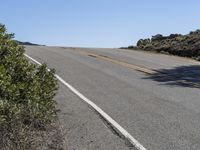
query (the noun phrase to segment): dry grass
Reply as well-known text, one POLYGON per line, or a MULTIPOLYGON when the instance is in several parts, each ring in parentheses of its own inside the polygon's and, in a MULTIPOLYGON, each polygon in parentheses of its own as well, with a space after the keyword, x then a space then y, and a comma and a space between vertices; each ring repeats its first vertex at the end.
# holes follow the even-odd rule
POLYGON ((26 126, 19 121, 17 121, 9 125, 5 126, 0 126, 0 146, 2 150, 64 150, 64 142, 62 134, 57 120, 54 121, 54 122, 41 128, 36 128, 32 125, 26 126))

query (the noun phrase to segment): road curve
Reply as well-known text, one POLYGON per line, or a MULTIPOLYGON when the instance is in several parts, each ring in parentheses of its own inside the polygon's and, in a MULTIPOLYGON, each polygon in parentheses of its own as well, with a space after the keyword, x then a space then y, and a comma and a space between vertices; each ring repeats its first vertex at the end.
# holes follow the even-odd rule
MULTIPOLYGON (((77 89, 101 108, 123 127, 146 148, 150 150, 196 150, 200 149, 200 91, 199 87, 200 83, 200 66, 198 62, 183 58, 135 51, 131 51, 115 49, 96 49, 78 48, 27 46, 26 53, 38 61, 47 63, 49 67, 56 69, 58 75, 77 89)), ((57 97, 62 99, 66 97, 65 101, 60 101, 59 105, 65 113, 62 114, 63 122, 70 133, 70 119, 75 125, 86 120, 84 127, 89 129, 87 134, 81 139, 74 134, 78 132, 81 134, 83 125, 73 129, 72 137, 69 133, 68 145, 75 139, 80 139, 75 143, 82 143, 81 148, 92 149, 129 149, 131 148, 113 133, 109 131, 110 129, 102 125, 103 122, 99 116, 93 112, 66 89, 61 86, 62 90, 57 97), (73 113, 78 112, 80 108, 88 115, 76 114, 77 119, 79 116, 80 122, 73 121, 73 113), (94 141, 89 144, 84 142, 95 137, 94 141), (64 107, 67 102, 68 105, 64 107)), ((75 148, 80 149, 80 145, 76 144, 77 148, 71 145, 70 149, 75 148)))

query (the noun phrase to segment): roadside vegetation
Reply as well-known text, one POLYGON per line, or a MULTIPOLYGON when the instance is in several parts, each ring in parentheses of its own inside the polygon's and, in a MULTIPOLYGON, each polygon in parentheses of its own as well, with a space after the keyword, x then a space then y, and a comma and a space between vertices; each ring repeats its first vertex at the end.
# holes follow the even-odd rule
POLYGON ((149 51, 157 52, 162 53, 175 55, 184 57, 188 57, 193 58, 200 61, 200 30, 196 30, 196 31, 190 33, 186 35, 176 34, 172 34, 168 36, 164 36, 160 34, 155 35, 148 39, 141 39, 138 41, 136 46, 130 46, 126 49, 133 49, 149 51))
POLYGON ((24 42, 16 40, 14 41, 16 42, 20 45, 29 46, 44 46, 46 45, 42 45, 29 42, 24 42))
POLYGON ((54 76, 54 70, 47 71, 47 65, 38 66, 31 63, 27 60, 23 54, 25 53, 24 47, 20 46, 17 42, 13 40, 14 34, 8 34, 4 25, 0 24, 0 145, 1 149, 10 150, 21 150, 34 149, 36 139, 34 139, 35 135, 38 131, 45 130, 47 126, 53 122, 56 115, 56 103, 54 97, 58 88, 58 83, 54 76))

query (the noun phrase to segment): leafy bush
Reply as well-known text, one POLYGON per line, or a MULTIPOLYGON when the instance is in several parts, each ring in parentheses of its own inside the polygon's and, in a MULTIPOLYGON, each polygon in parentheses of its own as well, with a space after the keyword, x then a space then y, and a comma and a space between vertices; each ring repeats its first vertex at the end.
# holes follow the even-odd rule
POLYGON ((162 35, 160 34, 156 34, 158 35, 152 36, 151 41, 153 42, 158 41, 160 41, 166 38, 162 35))
POLYGON ((137 43, 137 45, 138 47, 147 45, 148 44, 151 42, 150 39, 140 39, 137 43))
POLYGON ((37 128, 40 127, 44 127, 48 123, 50 123, 55 115, 55 105, 56 103, 53 99, 56 93, 58 86, 57 81, 54 76, 54 70, 47 71, 47 65, 37 66, 32 64, 27 60, 23 54, 25 53, 24 47, 20 46, 13 40, 14 34, 8 34, 4 25, 0 24, 0 133, 1 131, 0 143, 3 147, 7 147, 7 149, 24 149, 25 143, 28 137, 25 135, 25 131, 31 127, 37 128), (18 140, 15 138, 18 137, 18 140))

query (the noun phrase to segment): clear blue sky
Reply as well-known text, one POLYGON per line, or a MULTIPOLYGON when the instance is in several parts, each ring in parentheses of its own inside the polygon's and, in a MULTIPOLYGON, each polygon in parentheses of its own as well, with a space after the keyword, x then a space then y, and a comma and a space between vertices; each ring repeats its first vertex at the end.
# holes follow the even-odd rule
POLYGON ((200 0, 2 0, 0 7, 0 22, 6 24, 8 31, 16 33, 16 39, 23 41, 29 41, 35 43, 50 45, 71 46, 94 47, 114 47, 127 46, 136 43, 138 39, 149 37, 158 33, 166 35, 172 33, 180 33, 185 34, 192 30, 200 29, 200 0))

